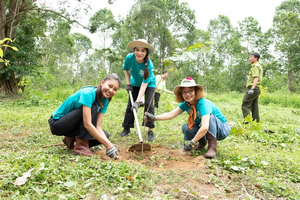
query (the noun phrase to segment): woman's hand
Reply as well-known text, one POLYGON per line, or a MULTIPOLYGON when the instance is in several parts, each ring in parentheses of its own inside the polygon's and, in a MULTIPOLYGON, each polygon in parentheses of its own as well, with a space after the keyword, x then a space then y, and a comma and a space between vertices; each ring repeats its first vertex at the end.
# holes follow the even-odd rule
POLYGON ((150 121, 151 122, 156 121, 157 117, 154 115, 148 112, 145 112, 144 117, 144 121, 150 121))
POLYGON ((138 111, 139 103, 135 102, 134 102, 131 109, 132 112, 134 108, 136 112, 138 111))
POLYGON ((127 84, 126 89, 126 90, 129 94, 129 91, 132 91, 133 90, 131 84, 127 84))
POLYGON ((110 157, 111 158, 115 159, 119 159, 118 152, 117 148, 114 146, 108 149, 106 149, 106 155, 110 157))
POLYGON ((184 148, 185 151, 191 151, 194 147, 195 143, 192 139, 184 148))

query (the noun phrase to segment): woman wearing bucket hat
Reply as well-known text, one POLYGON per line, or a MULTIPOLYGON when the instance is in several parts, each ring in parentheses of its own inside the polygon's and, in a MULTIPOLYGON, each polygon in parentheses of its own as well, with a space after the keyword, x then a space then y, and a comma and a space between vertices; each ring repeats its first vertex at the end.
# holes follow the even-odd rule
POLYGON ((153 121, 159 121, 168 120, 173 118, 179 115, 185 111, 189 114, 188 123, 182 126, 182 130, 184 134, 184 140, 188 140, 190 141, 184 148, 185 151, 189 151, 193 149, 195 144, 199 141, 198 145, 194 148, 197 150, 203 149, 206 144, 206 140, 208 140, 208 150, 204 157, 208 158, 212 158, 216 156, 217 150, 217 140, 222 140, 226 138, 229 134, 231 129, 225 117, 220 111, 217 106, 210 101, 204 98, 204 90, 201 85, 197 85, 193 79, 189 77, 182 80, 181 85, 176 86, 174 90, 174 94, 176 95, 176 101, 180 103, 177 108, 170 112, 155 116, 150 113, 145 113, 144 120, 153 121))
MULTIPOLYGON (((128 44, 128 49, 134 52, 127 55, 123 66, 124 71, 127 84, 126 90, 129 92, 129 89, 132 93, 134 103, 131 106, 130 96, 129 98, 122 126, 124 128, 120 135, 122 137, 130 133, 130 128, 134 128, 134 117, 132 109, 138 110, 139 104, 144 94, 145 98, 144 113, 148 108, 150 103, 149 112, 154 115, 154 110, 153 101, 151 101, 153 95, 155 91, 156 83, 156 79, 153 73, 154 66, 149 58, 149 52, 153 53, 154 49, 145 39, 139 39, 128 44)), ((154 141, 154 134, 152 129, 154 128, 154 122, 148 121, 145 125, 149 128, 148 135, 148 141, 154 141)))

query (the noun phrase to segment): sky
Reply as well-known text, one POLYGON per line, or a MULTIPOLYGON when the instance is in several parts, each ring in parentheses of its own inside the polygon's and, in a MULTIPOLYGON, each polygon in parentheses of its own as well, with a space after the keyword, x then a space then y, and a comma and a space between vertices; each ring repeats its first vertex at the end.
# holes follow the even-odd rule
MULTIPOLYGON (((208 24, 211 19, 216 19, 220 15, 224 15, 228 16, 233 26, 238 27, 238 21, 241 21, 245 18, 251 16, 258 20, 263 32, 267 30, 272 27, 272 23, 275 10, 284 0, 180 0, 180 2, 187 2, 189 6, 192 10, 195 10, 196 20, 197 21, 196 28, 207 30, 208 24)), ((86 25, 88 22, 89 17, 99 10, 106 7, 112 11, 117 20, 119 16, 125 17, 136 0, 115 0, 113 4, 111 5, 107 3, 107 0, 89 0, 94 3, 92 3, 92 12, 87 16, 86 25)), ((90 37, 93 41, 94 47, 100 44, 98 35, 91 34, 84 30, 74 27, 72 32, 80 32, 90 37)), ((42 3, 47 0, 40 0, 42 3)), ((54 2, 56 1, 52 0, 51 3, 54 2)))

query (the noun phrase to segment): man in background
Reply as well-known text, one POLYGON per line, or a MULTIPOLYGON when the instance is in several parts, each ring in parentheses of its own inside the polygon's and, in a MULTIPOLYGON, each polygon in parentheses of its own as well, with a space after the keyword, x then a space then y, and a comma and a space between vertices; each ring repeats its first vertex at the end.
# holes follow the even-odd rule
POLYGON ((261 66, 258 61, 260 57, 261 56, 257 53, 252 53, 250 56, 249 60, 251 64, 251 69, 249 73, 249 77, 248 78, 246 88, 247 86, 247 91, 243 99, 242 106, 241 106, 244 118, 248 116, 250 114, 250 110, 252 113, 252 120, 256 120, 256 122, 260 122, 259 115, 258 102, 258 98, 261 92, 259 86, 261 85, 263 73, 263 70, 261 66))
POLYGON ((160 100, 160 95, 161 91, 164 91, 169 93, 172 94, 172 92, 168 91, 166 88, 166 83, 165 79, 167 78, 168 74, 168 73, 165 69, 162 74, 163 75, 157 75, 156 78, 156 84, 158 84, 157 89, 155 92, 154 107, 158 108, 159 98, 160 100))

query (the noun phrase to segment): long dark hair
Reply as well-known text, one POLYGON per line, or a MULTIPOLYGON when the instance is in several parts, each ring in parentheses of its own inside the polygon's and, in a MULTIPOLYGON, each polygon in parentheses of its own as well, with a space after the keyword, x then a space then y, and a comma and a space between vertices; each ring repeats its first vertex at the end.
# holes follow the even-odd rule
POLYGON ((144 79, 147 79, 149 76, 149 72, 150 74, 148 67, 149 52, 150 51, 146 48, 145 48, 147 51, 147 53, 145 57, 144 58, 145 67, 144 74, 144 79))
MULTIPOLYGON (((121 79, 118 76, 117 74, 113 73, 114 74, 109 74, 101 80, 97 87, 96 96, 96 100, 99 105, 101 108, 102 110, 104 107, 102 101, 103 96, 101 83, 103 79, 104 83, 105 82, 108 80, 117 80, 119 84, 120 87, 121 83, 121 79)), ((111 101, 112 97, 111 97, 107 99, 109 100, 109 102, 111 101)))

